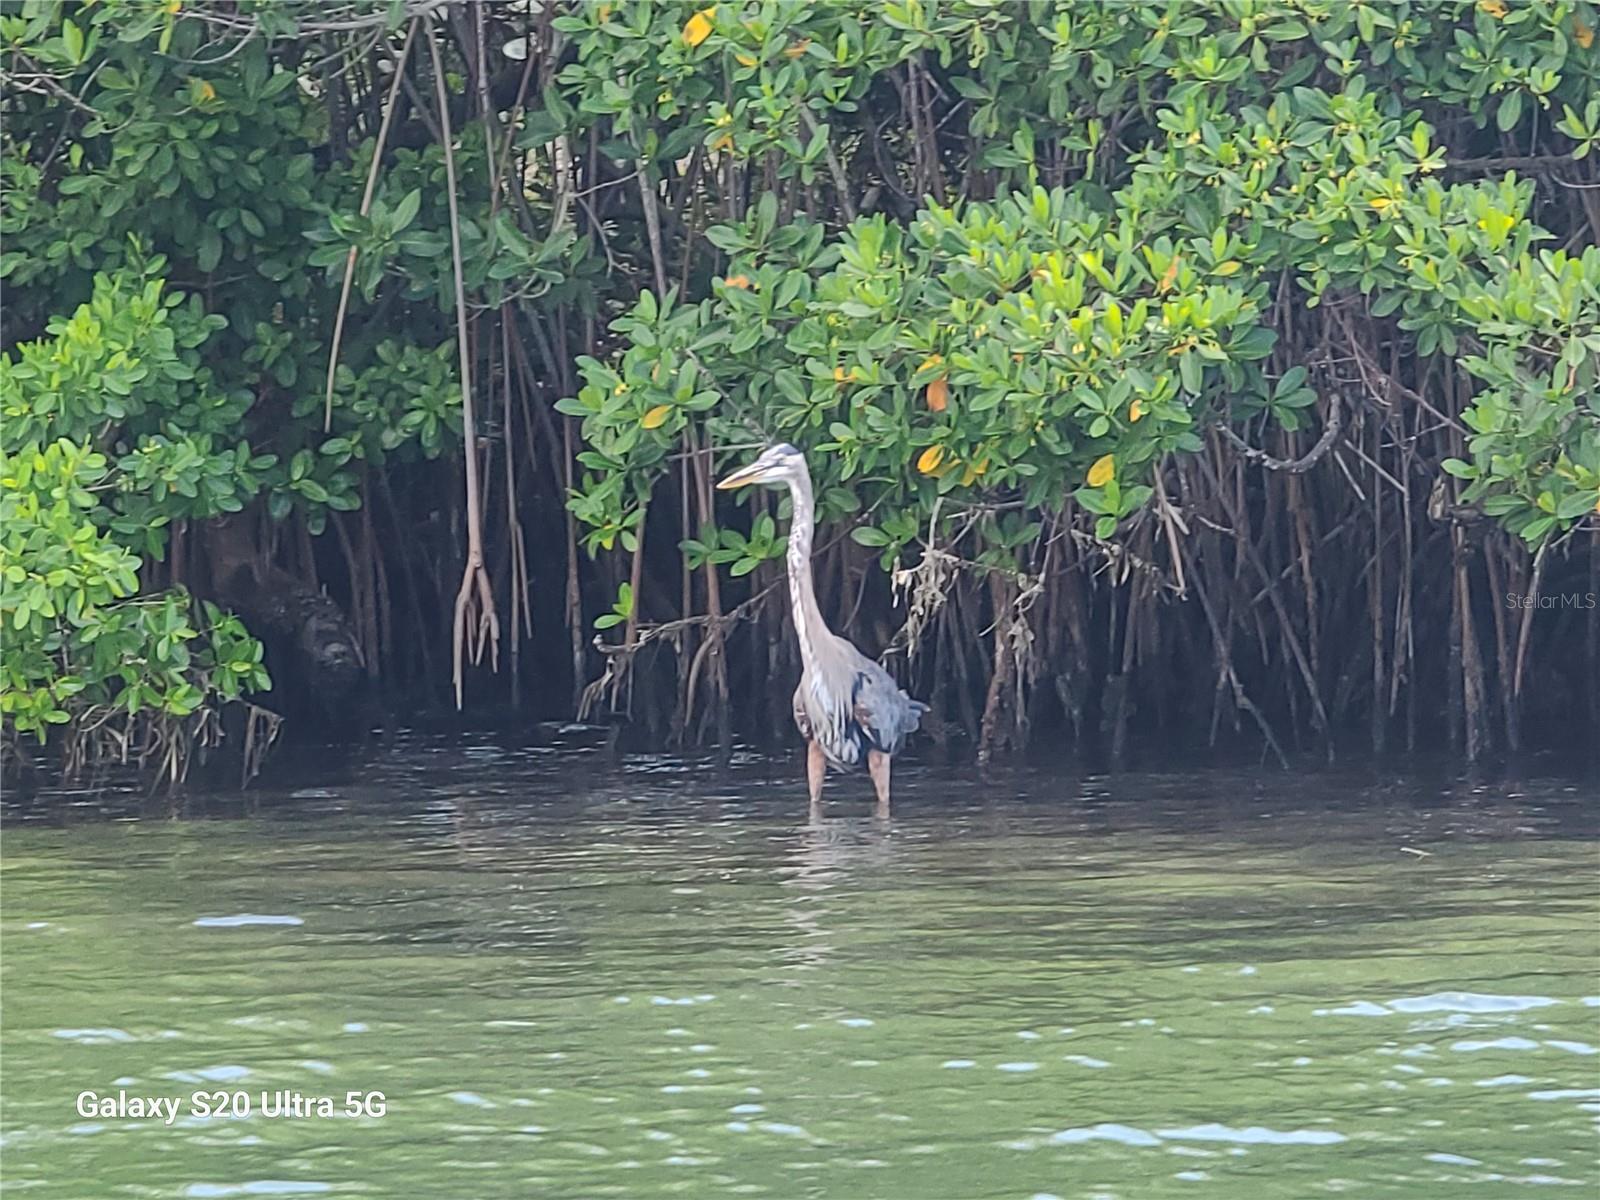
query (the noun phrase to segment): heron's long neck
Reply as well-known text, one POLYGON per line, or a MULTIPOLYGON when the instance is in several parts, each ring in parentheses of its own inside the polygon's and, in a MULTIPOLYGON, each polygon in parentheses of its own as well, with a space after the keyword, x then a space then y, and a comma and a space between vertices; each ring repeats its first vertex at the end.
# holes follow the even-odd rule
POLYGON ((802 661, 809 662, 815 647, 820 645, 829 632, 822 618, 815 594, 811 561, 815 521, 812 484, 808 472, 790 483, 793 513, 787 551, 787 562, 795 626, 801 644, 802 661))

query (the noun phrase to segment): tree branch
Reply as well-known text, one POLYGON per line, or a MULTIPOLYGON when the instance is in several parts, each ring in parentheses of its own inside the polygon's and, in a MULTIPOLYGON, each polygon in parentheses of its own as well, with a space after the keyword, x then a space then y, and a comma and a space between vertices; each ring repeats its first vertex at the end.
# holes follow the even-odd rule
POLYGON ((1338 392, 1333 392, 1330 397, 1329 409, 1324 430, 1318 441, 1305 455, 1293 460, 1278 459, 1250 445, 1226 425, 1217 425, 1218 430, 1240 453, 1248 461, 1272 471, 1281 471, 1293 475, 1301 474, 1311 469, 1333 446, 1342 428, 1342 409, 1338 392))

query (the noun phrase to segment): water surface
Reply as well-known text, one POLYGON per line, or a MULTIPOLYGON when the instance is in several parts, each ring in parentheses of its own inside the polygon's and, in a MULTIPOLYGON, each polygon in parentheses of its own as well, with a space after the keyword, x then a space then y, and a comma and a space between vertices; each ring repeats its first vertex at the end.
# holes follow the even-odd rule
POLYGON ((42 1197, 207 1197, 340 1194, 464 1198, 689 1196, 915 1200, 1059 1197, 1432 1197, 1594 1194, 1600 1086, 1600 911, 1595 804, 1587 789, 1555 783, 1471 786, 1391 776, 1208 772, 1099 778, 1018 772, 989 785, 936 768, 898 770, 895 820, 875 824, 864 779, 832 783, 826 820, 811 826, 792 766, 744 760, 729 770, 655 757, 612 764, 595 752, 416 742, 293 791, 189 802, 181 813, 13 821, 3 840, 3 1174, 8 1191, 42 1197), (262 1092, 344 1097, 382 1091, 385 1116, 267 1118, 258 1110, 262 1092), (77 1115, 82 1090, 183 1098, 175 1122, 77 1115), (244 1090, 256 1108, 247 1118, 195 1117, 191 1092, 244 1090))

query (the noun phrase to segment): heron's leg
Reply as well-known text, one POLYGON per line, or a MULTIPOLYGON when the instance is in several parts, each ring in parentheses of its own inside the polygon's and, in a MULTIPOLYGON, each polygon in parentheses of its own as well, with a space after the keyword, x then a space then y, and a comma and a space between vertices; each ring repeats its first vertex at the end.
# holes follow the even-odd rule
POLYGON ((810 803, 814 813, 820 806, 827 765, 823 749, 815 739, 807 743, 807 773, 810 803))
POLYGON ((891 761, 890 756, 877 749, 870 749, 867 755, 867 764, 877 797, 878 811, 880 815, 887 815, 890 807, 890 793, 891 761))

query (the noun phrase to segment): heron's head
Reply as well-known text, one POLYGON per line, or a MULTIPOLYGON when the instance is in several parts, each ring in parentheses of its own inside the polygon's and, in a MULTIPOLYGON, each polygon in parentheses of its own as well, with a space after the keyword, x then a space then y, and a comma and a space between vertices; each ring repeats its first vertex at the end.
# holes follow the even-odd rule
POLYGON ((750 484, 785 485, 804 476, 806 469, 804 455, 795 447, 787 442, 769 446, 752 462, 728 475, 715 485, 720 489, 732 489, 750 484))

